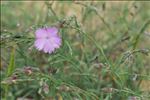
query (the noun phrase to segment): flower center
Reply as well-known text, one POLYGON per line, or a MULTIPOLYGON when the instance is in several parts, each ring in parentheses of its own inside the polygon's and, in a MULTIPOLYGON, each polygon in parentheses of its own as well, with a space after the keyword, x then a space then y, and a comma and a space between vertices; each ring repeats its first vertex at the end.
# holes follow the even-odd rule
POLYGON ((47 37, 46 35, 46 39, 49 39, 48 35, 47 37))

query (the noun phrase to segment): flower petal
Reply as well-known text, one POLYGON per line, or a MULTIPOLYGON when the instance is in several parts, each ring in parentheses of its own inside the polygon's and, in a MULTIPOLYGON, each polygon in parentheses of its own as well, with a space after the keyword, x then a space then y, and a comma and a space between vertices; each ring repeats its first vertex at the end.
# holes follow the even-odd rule
POLYGON ((57 36, 58 36, 57 32, 58 34, 58 29, 55 27, 49 27, 51 28, 47 28, 47 33, 48 37, 57 36))
POLYGON ((46 53, 52 53, 55 49, 52 44, 51 41, 47 40, 46 41, 46 42, 44 46, 43 51, 46 53))
POLYGON ((53 46, 56 48, 60 48, 59 47, 61 44, 61 38, 57 37, 53 37, 49 40, 52 42, 53 42, 53 46))
POLYGON ((46 39, 37 39, 34 44, 34 45, 38 50, 42 50, 46 42, 46 39))
POLYGON ((47 32, 45 28, 41 28, 41 29, 36 30, 35 34, 36 38, 46 38, 47 36, 47 32))

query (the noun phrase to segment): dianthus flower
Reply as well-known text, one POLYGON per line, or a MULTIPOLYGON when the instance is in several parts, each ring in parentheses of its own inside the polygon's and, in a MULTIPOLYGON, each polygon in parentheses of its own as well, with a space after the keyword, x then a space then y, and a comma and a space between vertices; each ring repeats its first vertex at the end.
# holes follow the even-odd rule
POLYGON ((36 40, 35 41, 34 46, 40 51, 42 51, 46 53, 50 53, 49 54, 55 51, 55 49, 59 48, 61 44, 61 39, 59 35, 58 34, 58 29, 55 27, 50 27, 48 28, 41 28, 36 30, 35 35, 36 40))

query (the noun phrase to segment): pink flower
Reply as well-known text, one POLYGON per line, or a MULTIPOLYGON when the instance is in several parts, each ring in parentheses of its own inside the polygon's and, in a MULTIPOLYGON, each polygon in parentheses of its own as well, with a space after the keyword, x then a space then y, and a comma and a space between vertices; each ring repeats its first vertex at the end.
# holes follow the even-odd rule
POLYGON ((51 27, 47 28, 41 28, 37 30, 36 29, 35 35, 36 39, 34 45, 39 51, 42 51, 46 53, 50 53, 49 54, 55 51, 55 49, 59 48, 61 44, 61 39, 59 35, 56 33, 58 33, 58 29, 55 27, 51 27))

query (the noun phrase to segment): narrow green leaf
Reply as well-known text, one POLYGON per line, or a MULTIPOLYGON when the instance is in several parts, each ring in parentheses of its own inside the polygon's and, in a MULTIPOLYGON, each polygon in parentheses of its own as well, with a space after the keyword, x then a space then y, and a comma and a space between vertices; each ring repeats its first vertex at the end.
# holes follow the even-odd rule
POLYGON ((70 54, 72 57, 73 54, 71 46, 68 41, 65 41, 69 49, 70 54))
POLYGON ((9 76, 13 73, 15 65, 15 47, 13 47, 11 52, 10 61, 8 67, 6 76, 8 77, 9 76))
POLYGON ((135 50, 139 41, 139 39, 141 35, 150 24, 150 20, 148 20, 143 26, 140 30, 139 34, 137 35, 133 44, 133 50, 135 50))

